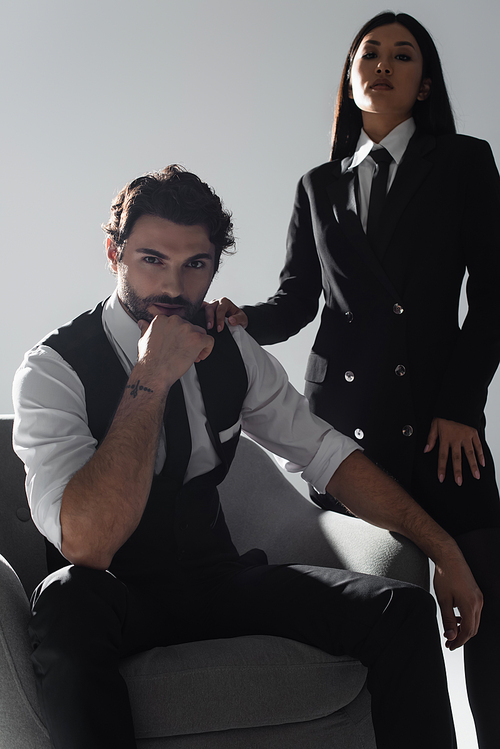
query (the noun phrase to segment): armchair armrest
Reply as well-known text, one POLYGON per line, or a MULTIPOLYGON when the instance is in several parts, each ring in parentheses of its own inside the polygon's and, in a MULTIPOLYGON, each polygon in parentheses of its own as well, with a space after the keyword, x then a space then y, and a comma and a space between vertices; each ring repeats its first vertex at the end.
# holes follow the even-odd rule
POLYGON ((219 490, 228 525, 237 548, 242 553, 253 547, 263 548, 271 563, 297 563, 348 569, 359 572, 390 577, 429 588, 429 565, 427 557, 409 540, 404 537, 376 527, 356 518, 322 510, 304 497, 291 485, 263 449, 249 439, 243 438, 240 442, 232 468, 219 490))
POLYGON ((47 732, 38 714, 38 703, 32 665, 30 660, 31 648, 28 633, 28 625, 30 608, 23 586, 10 564, 0 555, 0 702, 2 706, 2 713, 0 717, 0 745, 14 749, 50 749, 51 745, 47 732))

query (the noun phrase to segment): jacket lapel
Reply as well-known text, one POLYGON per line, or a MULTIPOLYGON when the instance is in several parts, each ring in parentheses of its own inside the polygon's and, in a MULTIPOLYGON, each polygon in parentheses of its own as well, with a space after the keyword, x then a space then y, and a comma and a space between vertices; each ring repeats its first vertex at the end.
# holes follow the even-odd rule
POLYGON ((350 159, 345 159, 341 162, 334 163, 334 181, 327 185, 327 190, 332 206, 334 214, 339 224, 348 238, 357 246, 365 246, 369 249, 368 243, 357 214, 356 187, 356 174, 352 171, 348 171, 347 168, 350 159))
MULTIPOLYGON (((432 167, 432 163, 424 157, 435 147, 435 136, 416 132, 411 139, 404 157, 398 169, 380 218, 377 252, 382 261, 402 214, 432 167)), ((332 205, 334 215, 346 236, 362 256, 374 274, 392 296, 398 299, 400 295, 392 283, 368 241, 357 214, 356 195, 356 180, 354 172, 347 170, 351 157, 334 163, 333 170, 334 180, 328 184, 326 189, 332 205)))
POLYGON ((333 164, 334 180, 328 184, 326 188, 336 220, 349 241, 362 256, 364 261, 370 268, 379 281, 386 289, 392 298, 399 301, 400 297, 381 265, 369 243, 357 213, 356 192, 356 176, 354 172, 346 170, 352 159, 348 158, 333 164))
POLYGON ((404 211, 432 167, 432 163, 424 157, 435 147, 435 137, 427 134, 420 135, 417 131, 410 141, 404 157, 399 166, 381 215, 377 240, 379 256, 383 259, 398 223, 404 211))

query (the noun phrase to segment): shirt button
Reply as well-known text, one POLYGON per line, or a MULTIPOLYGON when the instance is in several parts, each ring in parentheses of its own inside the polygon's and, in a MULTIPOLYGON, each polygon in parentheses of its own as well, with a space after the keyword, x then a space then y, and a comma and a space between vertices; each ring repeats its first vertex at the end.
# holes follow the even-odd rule
POLYGON ((414 431, 413 427, 410 425, 405 425, 402 430, 403 435, 407 437, 413 436, 412 435, 414 431))
POLYGON ((398 365, 395 369, 395 374, 400 377, 405 375, 406 373, 406 368, 403 366, 405 365, 398 365))
POLYGON ((404 310, 402 306, 401 305, 396 303, 396 304, 393 305, 393 310, 394 314, 399 315, 403 314, 404 310))
POLYGON ((345 314, 345 318, 348 323, 351 323, 353 319, 353 313, 350 311, 348 311, 343 314, 345 314))
POLYGON ((364 438, 364 433, 361 429, 357 428, 354 432, 355 437, 360 440, 364 438))
POLYGON ((346 371, 344 377, 345 375, 345 380, 350 383, 351 382, 354 380, 355 376, 353 372, 351 371, 346 371))

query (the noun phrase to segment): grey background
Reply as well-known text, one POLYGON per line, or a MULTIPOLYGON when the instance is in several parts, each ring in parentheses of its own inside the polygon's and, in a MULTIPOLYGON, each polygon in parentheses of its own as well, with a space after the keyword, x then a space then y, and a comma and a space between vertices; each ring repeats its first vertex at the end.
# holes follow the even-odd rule
MULTIPOLYGON (((100 224, 108 218, 111 198, 127 181, 144 172, 178 161, 213 185, 234 215, 239 254, 226 260, 212 287, 212 296, 227 295, 239 303, 261 301, 275 289, 284 254, 284 243, 296 182, 304 172, 327 159, 336 90, 348 45, 362 23, 385 7, 371 0, 144 0, 21 0, 4 2, 0 38, 2 119, 0 203, 4 338, 1 371, 0 412, 11 412, 10 383, 25 350, 49 331, 110 294, 115 284, 106 269, 100 224)), ((392 8, 413 14, 431 30, 440 51, 460 131, 489 140, 498 161, 500 154, 498 87, 498 37, 500 5, 492 0, 417 1, 392 8)), ((316 330, 316 323, 290 341, 272 349, 289 372, 292 382, 301 390, 306 357, 316 330)), ((451 684, 460 735, 460 749, 475 749, 460 682, 459 655, 452 654, 451 684)), ((500 382, 498 374, 491 387, 487 413, 489 442, 500 465, 500 382)), ((438 316, 440 301, 429 299, 438 316)))

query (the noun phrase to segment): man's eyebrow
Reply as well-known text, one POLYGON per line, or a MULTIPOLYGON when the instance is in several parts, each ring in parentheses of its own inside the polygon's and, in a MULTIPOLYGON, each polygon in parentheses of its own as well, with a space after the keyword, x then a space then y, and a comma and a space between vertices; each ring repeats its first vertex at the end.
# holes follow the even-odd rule
POLYGON ((137 248, 135 251, 138 253, 156 256, 157 257, 161 259, 168 259, 168 256, 156 250, 145 248, 137 248))
MULTIPOLYGON (((414 45, 411 42, 407 41, 400 41, 394 43, 394 46, 409 46, 415 49, 414 45)), ((382 43, 378 41, 373 39, 369 39, 364 42, 366 44, 372 44, 378 46, 382 45, 380 44, 382 43)))
POLYGON ((212 260, 214 259, 214 256, 209 253, 198 253, 198 254, 191 256, 193 257, 188 258, 187 262, 191 262, 192 261, 205 259, 212 260))
MULTIPOLYGON (((169 260, 169 256, 157 250, 145 248, 137 248, 135 251, 138 253, 146 255, 152 255, 161 259, 165 260, 169 260)), ((196 260, 200 260, 205 259, 212 260, 215 258, 209 253, 199 253, 187 258, 185 262, 191 262, 196 260)))

